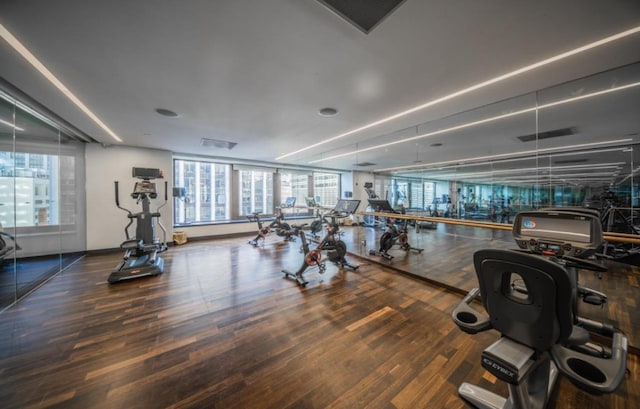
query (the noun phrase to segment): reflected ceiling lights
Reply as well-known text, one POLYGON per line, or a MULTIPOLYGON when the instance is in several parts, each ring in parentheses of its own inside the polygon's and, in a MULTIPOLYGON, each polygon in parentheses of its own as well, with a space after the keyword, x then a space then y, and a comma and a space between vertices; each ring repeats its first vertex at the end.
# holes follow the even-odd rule
MULTIPOLYGON (((583 149, 596 146, 609 145, 614 145, 626 143, 633 140, 629 137, 628 139, 624 139, 608 141, 571 145, 552 148, 544 148, 525 151, 516 152, 467 158, 431 163, 430 167, 435 166, 454 165, 460 163, 484 161, 488 161, 492 159, 498 159, 507 158, 515 156, 530 156, 542 153, 558 152, 583 149)), ((381 172, 399 170, 407 170, 409 169, 418 170, 418 168, 425 168, 425 165, 408 165, 404 166, 374 170, 377 172, 381 172)), ((517 159, 509 159, 512 160, 519 160, 517 159)))
POLYGON ((423 134, 383 144, 331 156, 308 162, 311 164, 369 151, 387 147, 441 134, 467 128, 516 116, 545 109, 552 107, 602 95, 624 90, 638 86, 640 86, 640 82, 636 82, 618 87, 611 88, 579 96, 528 108, 493 117, 483 119, 458 125, 448 128, 430 132, 423 134))
POLYGON ((10 45, 37 70, 83 112, 97 124, 101 128, 114 139, 119 142, 123 140, 108 127, 56 77, 16 38, 0 23, 0 36, 10 45))
POLYGON ((359 132, 391 121, 457 97, 488 86, 513 77, 558 61, 603 45, 635 34, 640 32, 640 25, 633 28, 585 45, 543 60, 516 70, 471 86, 447 95, 395 114, 360 127, 327 139, 278 157, 274 160, 280 160, 359 132))
POLYGON ((7 121, 0 119, 0 123, 7 125, 19 131, 24 131, 24 129, 17 126, 7 121))

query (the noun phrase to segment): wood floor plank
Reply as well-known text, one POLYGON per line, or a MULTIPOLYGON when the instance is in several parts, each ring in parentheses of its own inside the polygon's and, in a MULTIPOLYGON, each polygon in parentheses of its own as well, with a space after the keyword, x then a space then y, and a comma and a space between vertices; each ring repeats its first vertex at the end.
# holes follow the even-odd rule
MULTIPOLYGON (((480 366, 480 352, 500 335, 492 331, 472 336, 459 330, 451 320, 451 311, 461 299, 460 294, 432 286, 379 265, 361 260, 358 271, 341 270, 329 264, 324 275, 312 270, 306 275, 310 284, 303 289, 281 274, 282 266, 297 266, 301 259, 297 244, 267 244, 262 248, 252 248, 241 238, 188 243, 164 252, 166 271, 160 276, 112 285, 105 282, 121 254, 89 255, 0 316, 0 400, 3 408, 222 408, 227 409, 266 408, 469 408, 456 391, 462 381, 472 382, 504 395, 507 389, 480 366)), ((590 396, 563 379, 554 392, 555 408, 626 408, 640 405, 637 356, 629 358, 629 372, 621 388, 613 395, 590 396)), ((438 269, 456 259, 448 256, 434 262, 438 269)), ((468 262, 457 256, 459 266, 468 270, 468 262)), ((613 310, 626 321, 625 311, 613 310)), ((426 243, 440 250, 439 242, 426 243)), ((414 260, 408 255, 404 262, 411 264, 414 260)), ((427 264, 431 256, 418 259, 427 264)))

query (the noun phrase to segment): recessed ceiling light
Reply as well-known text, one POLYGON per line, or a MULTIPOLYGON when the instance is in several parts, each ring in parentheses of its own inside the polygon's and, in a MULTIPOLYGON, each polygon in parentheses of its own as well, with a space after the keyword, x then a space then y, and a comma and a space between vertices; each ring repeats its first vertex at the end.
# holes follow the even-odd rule
POLYGON ((158 108, 154 110, 159 114, 167 117, 171 117, 174 118, 179 116, 176 112, 166 109, 162 108, 158 108))
POLYGON ((319 115, 326 117, 331 117, 337 115, 338 111, 337 109, 329 107, 326 107, 319 110, 319 115))

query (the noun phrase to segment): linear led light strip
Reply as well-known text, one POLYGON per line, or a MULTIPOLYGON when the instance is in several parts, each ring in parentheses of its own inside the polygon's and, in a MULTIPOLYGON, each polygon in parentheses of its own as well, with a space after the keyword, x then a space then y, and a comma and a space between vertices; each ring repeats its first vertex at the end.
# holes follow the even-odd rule
POLYGON ((625 162, 620 162, 616 163, 587 165, 579 165, 560 167, 553 167, 552 169, 538 168, 507 169, 501 170, 466 173, 442 173, 437 175, 440 177, 446 178, 457 177, 461 178, 477 176, 475 177, 502 175, 516 173, 524 173, 545 170, 545 174, 549 172, 552 174, 583 169, 588 170, 619 169, 619 165, 625 162))
POLYGON ((311 164, 369 151, 382 148, 404 143, 441 134, 471 127, 478 125, 516 116, 531 112, 548 108, 602 95, 620 91, 639 86, 640 82, 632 83, 579 96, 549 103, 513 112, 463 124, 403 139, 374 146, 332 156, 308 162, 311 164))
MULTIPOLYGON (((577 178, 587 178, 602 177, 606 176, 608 177, 617 175, 617 173, 610 171, 606 171, 603 168, 601 172, 580 173, 546 173, 537 175, 538 178, 570 178, 568 177, 577 178)), ((523 180, 531 179, 531 174, 522 174, 518 175, 509 175, 501 176, 495 179, 506 180, 523 180)), ((478 177, 478 179, 487 179, 492 177, 489 175, 478 177)))
POLYGON ((445 96, 436 99, 371 123, 306 147, 277 157, 276 160, 280 160, 350 135, 385 123, 402 117, 440 103, 488 86, 541 67, 600 46, 640 32, 640 25, 633 28, 602 39, 538 62, 474 85, 445 96))
MULTIPOLYGON (((432 163, 432 166, 446 165, 455 164, 461 162, 476 161, 480 161, 493 159, 497 159, 514 156, 532 155, 532 154, 565 150, 572 149, 579 149, 608 144, 613 144, 624 143, 632 141, 631 137, 626 139, 623 139, 608 141, 597 142, 582 144, 564 146, 552 148, 545 148, 534 150, 523 151, 492 155, 469 158, 458 159, 440 162, 432 163)), ((377 172, 390 171, 394 170, 414 168, 419 168, 421 165, 408 165, 406 166, 375 170, 377 172)))
POLYGON ((24 129, 13 124, 7 121, 0 119, 0 123, 5 124, 19 131, 24 131, 24 129))
POLYGON ((487 164, 495 164, 531 160, 547 158, 552 158, 564 156, 569 156, 589 154, 605 152, 624 151, 629 148, 619 148, 614 148, 600 149, 584 151, 550 154, 546 156, 529 156, 507 159, 503 159, 486 162, 476 162, 460 164, 457 163, 452 165, 440 166, 428 164, 418 165, 412 165, 410 166, 419 167, 425 171, 436 171, 450 169, 452 168, 457 169, 466 167, 486 165, 487 164))
POLYGON ((108 134, 118 142, 122 142, 122 139, 109 128, 56 77, 16 38, 0 23, 0 37, 4 38, 13 48, 58 89, 82 111, 108 134))

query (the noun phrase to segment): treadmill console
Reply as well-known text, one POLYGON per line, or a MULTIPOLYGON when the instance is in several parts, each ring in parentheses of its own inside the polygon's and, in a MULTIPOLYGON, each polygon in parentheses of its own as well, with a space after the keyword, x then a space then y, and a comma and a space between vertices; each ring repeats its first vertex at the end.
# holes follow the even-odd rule
POLYGON ((597 214, 587 210, 571 209, 567 210, 559 209, 545 209, 538 211, 521 212, 516 215, 513 225, 513 235, 517 244, 521 249, 548 256, 566 256, 584 258, 594 254, 603 241, 602 228, 597 214))

